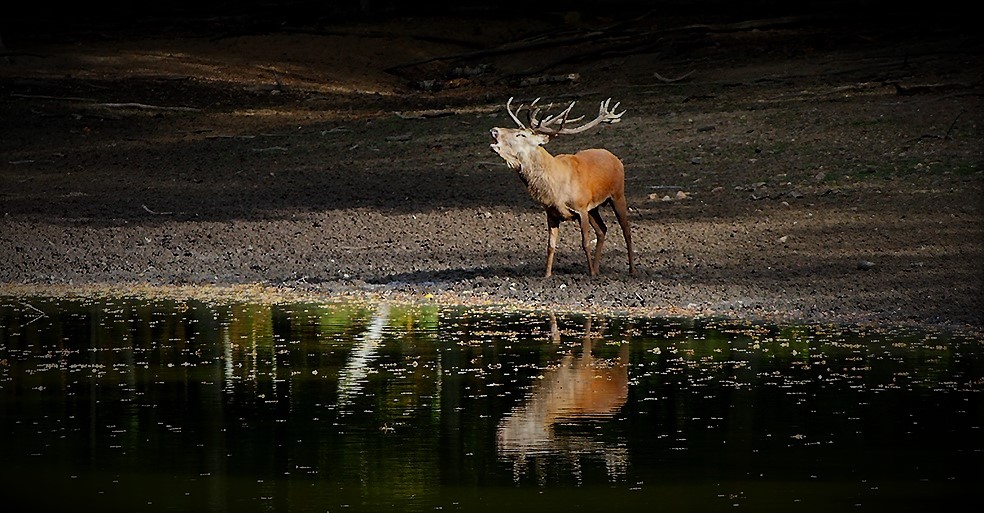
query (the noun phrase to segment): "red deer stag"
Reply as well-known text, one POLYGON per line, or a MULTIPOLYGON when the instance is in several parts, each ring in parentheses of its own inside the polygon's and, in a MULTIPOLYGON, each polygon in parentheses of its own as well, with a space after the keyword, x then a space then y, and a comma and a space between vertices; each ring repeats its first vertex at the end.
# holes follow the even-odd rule
POLYGON ((560 224, 564 220, 578 219, 581 231, 583 248, 591 277, 598 275, 607 228, 600 215, 599 208, 605 204, 611 204, 623 234, 627 249, 630 274, 634 273, 633 254, 624 188, 624 166, 617 157, 606 149, 586 149, 572 155, 564 154, 553 156, 543 147, 554 135, 581 133, 600 124, 619 122, 625 111, 616 114, 619 103, 610 108, 611 98, 601 103, 598 116, 594 120, 573 128, 566 126, 570 122, 579 122, 584 116, 568 119, 575 102, 571 102, 561 113, 540 119, 541 108, 536 105, 539 99, 533 101, 526 109, 528 125, 519 120, 518 114, 525 108, 521 104, 514 112, 511 97, 506 104, 507 112, 519 128, 492 128, 491 132, 494 142, 489 146, 504 159, 509 167, 517 171, 533 199, 539 202, 546 210, 549 234, 545 277, 551 277, 560 224), (595 230, 597 243, 592 257, 589 239, 589 226, 595 230))

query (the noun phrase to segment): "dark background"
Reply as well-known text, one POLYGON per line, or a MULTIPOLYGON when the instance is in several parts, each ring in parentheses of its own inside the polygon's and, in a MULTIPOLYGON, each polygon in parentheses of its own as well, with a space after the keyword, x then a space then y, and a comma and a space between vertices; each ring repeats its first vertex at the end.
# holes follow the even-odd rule
POLYGON ((161 31, 221 32, 233 26, 251 32, 274 31, 286 28, 315 27, 324 24, 439 15, 498 18, 515 18, 519 24, 523 19, 550 17, 561 19, 573 13, 583 17, 615 19, 633 17, 651 11, 663 16, 694 16, 709 23, 777 16, 812 15, 875 23, 943 23, 973 28, 970 4, 953 1, 912 3, 883 0, 814 0, 802 1, 756 0, 741 2, 722 0, 618 0, 605 2, 577 0, 544 3, 498 2, 471 0, 443 0, 423 2, 411 2, 391 0, 258 0, 246 1, 224 0, 178 0, 166 2, 120 2, 108 0, 95 0, 67 4, 24 2, 8 6, 0 19, 0 35, 9 48, 20 39, 68 38, 93 31, 132 32, 143 33, 161 31))

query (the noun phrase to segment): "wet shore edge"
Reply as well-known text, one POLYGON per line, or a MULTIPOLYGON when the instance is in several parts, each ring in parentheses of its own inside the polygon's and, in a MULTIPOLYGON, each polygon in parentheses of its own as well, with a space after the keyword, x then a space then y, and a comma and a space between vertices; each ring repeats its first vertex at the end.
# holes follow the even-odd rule
POLYGON ((31 298, 92 299, 129 298, 153 301, 196 301, 208 304, 240 303, 278 305, 306 303, 327 305, 339 303, 373 305, 382 302, 401 305, 480 309, 486 311, 520 311, 570 315, 585 315, 630 318, 660 318, 716 321, 725 323, 816 326, 827 326, 865 331, 901 329, 935 333, 939 332, 984 339, 984 327, 968 323, 934 322, 917 319, 902 319, 892 322, 868 318, 862 311, 828 315, 818 318, 801 315, 797 312, 760 304, 743 309, 739 300, 725 311, 710 304, 623 306, 607 304, 574 305, 558 301, 508 298, 470 290, 419 289, 411 287, 335 285, 301 286, 259 283, 237 284, 153 284, 133 282, 126 283, 46 284, 22 284, 0 283, 0 297, 28 302, 31 298))

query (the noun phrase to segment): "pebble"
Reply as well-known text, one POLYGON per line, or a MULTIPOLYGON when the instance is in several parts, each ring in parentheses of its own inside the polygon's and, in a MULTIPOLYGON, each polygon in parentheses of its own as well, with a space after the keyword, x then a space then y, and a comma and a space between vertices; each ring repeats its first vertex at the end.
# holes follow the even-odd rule
POLYGON ((864 260, 862 260, 858 262, 857 267, 859 270, 865 270, 865 271, 873 269, 876 267, 876 264, 870 261, 864 260))

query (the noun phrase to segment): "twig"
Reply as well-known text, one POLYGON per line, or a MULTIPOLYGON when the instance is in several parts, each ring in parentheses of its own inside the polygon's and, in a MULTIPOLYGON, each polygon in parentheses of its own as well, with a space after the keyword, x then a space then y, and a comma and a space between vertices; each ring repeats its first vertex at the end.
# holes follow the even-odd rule
POLYGON ((13 93, 9 96, 17 98, 37 99, 48 100, 68 101, 79 102, 96 102, 97 100, 92 98, 78 97, 69 97, 45 95, 35 95, 27 94, 13 93))
POLYGON ((130 108, 148 110, 184 111, 187 112, 201 112, 201 109, 189 107, 180 107, 160 106, 138 103, 100 103, 95 106, 107 108, 130 108))
POLYGON ((937 139, 943 141, 945 141, 950 138, 950 135, 960 117, 964 114, 965 110, 961 110, 955 117, 948 127, 946 131, 943 135, 933 134, 923 134, 913 139, 906 145, 902 146, 902 150, 906 151, 919 142, 924 139, 937 139))
POLYGON ((580 74, 576 73, 568 73, 570 74, 532 76, 523 78, 518 81, 518 86, 523 87, 545 84, 568 83, 576 83, 580 81, 580 74))
POLYGON ((907 85, 897 82, 893 82, 897 94, 901 96, 909 96, 921 94, 927 94, 939 92, 943 92, 968 89, 972 88, 971 84, 961 83, 943 83, 921 84, 907 85))
POLYGON ((45 313, 41 310, 28 303, 24 302, 20 302, 21 305, 26 307, 31 310, 32 310, 38 314, 43 317, 47 317, 47 314, 45 313))
POLYGON ((942 138, 944 140, 948 139, 955 125, 958 120, 963 114, 966 110, 961 110, 952 121, 947 130, 942 138))
POLYGON ((91 98, 42 95, 34 95, 14 93, 9 96, 20 98, 64 101, 90 103, 97 107, 110 108, 126 108, 150 110, 184 111, 189 112, 201 112, 201 109, 189 107, 181 107, 161 106, 130 102, 122 103, 97 103, 96 99, 91 98))
POLYGON ((145 205, 142 205, 142 208, 147 212, 151 214, 158 215, 170 215, 174 213, 172 212, 157 212, 152 210, 145 205))
POLYGON ((670 83, 677 82, 683 80, 687 78, 696 72, 696 70, 691 70, 691 71, 681 76, 674 78, 668 78, 664 77, 657 72, 653 73, 655 78, 665 83, 670 83))
POLYGON ((22 328, 27 326, 43 318, 47 318, 47 314, 32 305, 25 302, 20 302, 20 304, 37 313, 31 320, 21 326, 22 328))
POLYGON ((494 112, 502 108, 497 105, 481 105, 479 106, 458 108, 436 109, 416 111, 396 111, 392 112, 398 117, 407 120, 435 118, 454 115, 469 114, 485 114, 494 112))

